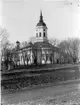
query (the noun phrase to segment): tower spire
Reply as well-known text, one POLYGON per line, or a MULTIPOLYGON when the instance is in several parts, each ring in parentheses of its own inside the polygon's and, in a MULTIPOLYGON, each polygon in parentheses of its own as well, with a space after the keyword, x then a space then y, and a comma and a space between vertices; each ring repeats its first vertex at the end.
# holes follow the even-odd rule
POLYGON ((42 10, 40 10, 40 16, 42 16, 42 10))
POLYGON ((40 22, 43 22, 42 10, 40 12, 40 22))

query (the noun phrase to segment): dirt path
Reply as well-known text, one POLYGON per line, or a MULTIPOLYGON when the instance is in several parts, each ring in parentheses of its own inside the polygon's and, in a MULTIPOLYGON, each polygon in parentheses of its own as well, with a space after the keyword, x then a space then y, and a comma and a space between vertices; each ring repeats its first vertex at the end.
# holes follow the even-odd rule
MULTIPOLYGON (((50 102, 47 104, 51 103, 50 99, 51 101, 51 98, 53 103, 54 97, 56 101, 56 97, 58 101, 61 100, 61 96, 63 99, 65 95, 65 99, 63 101, 68 98, 69 101, 70 97, 73 101, 72 97, 74 97, 75 101, 77 96, 79 97, 79 99, 75 102, 79 101, 80 98, 80 82, 76 83, 78 82, 67 83, 69 82, 61 84, 55 86, 47 87, 42 88, 34 89, 27 91, 29 90, 25 91, 27 90, 16 92, 17 93, 7 94, 2 95, 2 100, 4 104, 4 105, 8 105, 15 104, 15 105, 19 103, 23 103, 26 102, 26 104, 26 105, 35 105, 37 104, 35 103, 45 103, 50 102), (29 104, 27 104, 28 103, 29 101, 29 104), (33 102, 34 104, 32 104, 33 102)), ((38 104, 37 105, 43 105, 44 104, 38 104)), ((21 105, 25 105, 25 104, 19 104, 21 105)), ((45 104, 44 105, 47 105, 45 104)))

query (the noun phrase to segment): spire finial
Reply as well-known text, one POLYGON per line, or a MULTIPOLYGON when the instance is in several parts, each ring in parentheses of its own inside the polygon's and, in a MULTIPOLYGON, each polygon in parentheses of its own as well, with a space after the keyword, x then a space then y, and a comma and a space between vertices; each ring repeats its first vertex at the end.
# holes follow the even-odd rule
POLYGON ((40 22, 42 22, 43 21, 42 10, 40 10, 40 22))
POLYGON ((42 16, 42 10, 40 10, 40 16, 42 16))

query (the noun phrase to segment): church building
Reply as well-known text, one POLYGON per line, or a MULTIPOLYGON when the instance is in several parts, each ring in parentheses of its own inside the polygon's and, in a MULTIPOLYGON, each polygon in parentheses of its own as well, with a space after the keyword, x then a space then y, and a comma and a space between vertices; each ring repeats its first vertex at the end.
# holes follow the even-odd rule
POLYGON ((43 64, 56 63, 59 55, 58 54, 58 48, 53 46, 53 45, 49 43, 47 32, 47 28, 48 29, 43 19, 42 10, 40 13, 40 18, 38 24, 37 22, 35 33, 36 31, 35 35, 35 39, 34 42, 30 42, 26 47, 20 48, 20 42, 17 41, 16 44, 17 42, 17 48, 16 53, 18 60, 18 64, 22 65, 37 64, 43 64))

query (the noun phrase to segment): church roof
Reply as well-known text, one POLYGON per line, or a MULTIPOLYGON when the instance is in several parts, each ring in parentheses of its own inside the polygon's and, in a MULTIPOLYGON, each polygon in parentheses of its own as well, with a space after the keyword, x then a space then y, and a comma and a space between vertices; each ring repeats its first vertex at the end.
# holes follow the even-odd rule
POLYGON ((16 43, 21 43, 18 41, 16 41, 16 43))
POLYGON ((35 41, 34 46, 36 46, 36 48, 52 48, 53 46, 48 42, 44 41, 42 42, 36 42, 35 41))
POLYGON ((33 44, 34 43, 29 43, 26 47, 20 48, 19 51, 24 49, 24 50, 28 48, 33 49, 41 49, 42 48, 51 49, 55 51, 59 51, 59 48, 58 48, 54 46, 48 42, 46 41, 42 41, 44 42, 36 42, 33 44))
POLYGON ((37 49, 44 48, 51 48, 52 50, 53 46, 54 45, 52 45, 48 42, 45 41, 41 42, 36 42, 33 44, 31 43, 25 47, 21 48, 21 50, 27 48, 37 49))
POLYGON ((40 19, 38 23, 37 23, 36 27, 39 26, 46 26, 45 22, 43 20, 42 12, 41 10, 40 19))
POLYGON ((41 22, 39 21, 36 26, 45 26, 47 25, 43 22, 41 22))
POLYGON ((35 49, 37 47, 32 43, 30 42, 27 46, 20 49, 20 50, 24 49, 29 48, 35 49))

